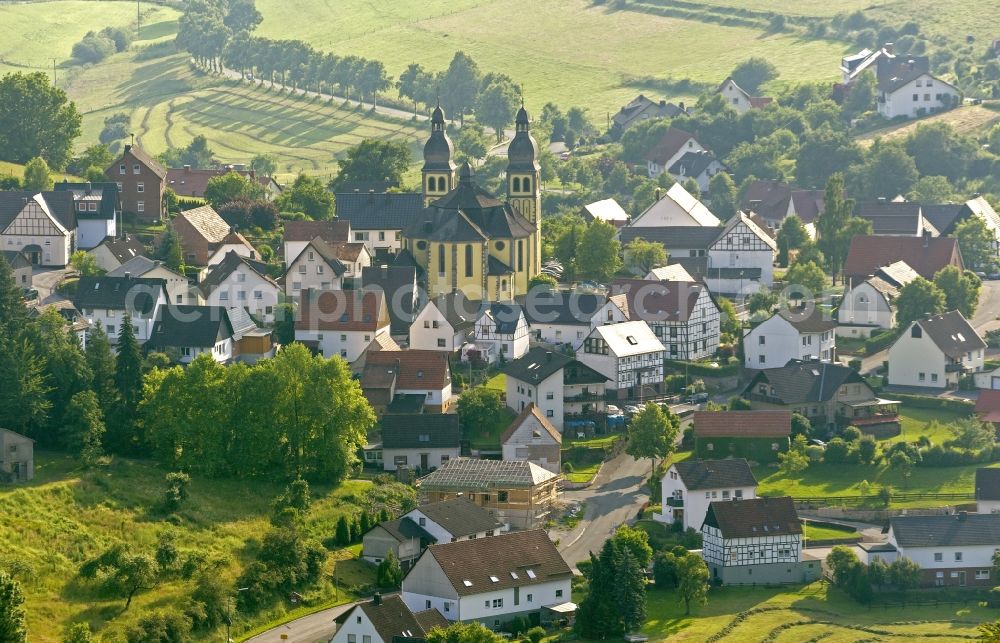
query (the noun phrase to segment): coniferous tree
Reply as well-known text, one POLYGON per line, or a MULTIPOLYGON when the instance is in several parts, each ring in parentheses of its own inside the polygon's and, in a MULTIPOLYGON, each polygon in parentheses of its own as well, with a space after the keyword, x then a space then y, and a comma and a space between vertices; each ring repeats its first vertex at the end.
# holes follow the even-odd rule
POLYGON ((8 338, 12 337, 25 327, 27 319, 27 310, 25 306, 22 290, 16 283, 11 266, 6 260, 0 257, 0 338, 8 338))
POLYGON ((119 395, 117 402, 112 412, 112 418, 107 445, 119 453, 133 449, 136 445, 136 425, 135 420, 143 384, 141 351, 135 337, 130 315, 126 312, 122 319, 121 329, 119 336, 115 375, 115 385, 119 395))
POLYGON ((628 547, 622 547, 615 568, 615 577, 618 581, 615 586, 614 596, 625 632, 636 630, 646 618, 645 573, 636 558, 628 547))
POLYGON ((164 265, 174 271, 181 271, 183 268, 183 250, 180 243, 180 240, 172 223, 168 223, 164 234, 160 241, 157 251, 157 257, 164 262, 164 265))
POLYGON ((106 414, 116 397, 115 376, 116 367, 115 356, 111 349, 111 345, 105 332, 98 323, 88 329, 85 353, 86 359, 92 375, 92 388, 101 403, 106 414))
POLYGON ((88 466, 93 465, 103 453, 102 442, 105 426, 97 396, 93 391, 87 390, 76 393, 71 399, 64 415, 61 439, 63 446, 73 452, 79 454, 82 462, 88 466))

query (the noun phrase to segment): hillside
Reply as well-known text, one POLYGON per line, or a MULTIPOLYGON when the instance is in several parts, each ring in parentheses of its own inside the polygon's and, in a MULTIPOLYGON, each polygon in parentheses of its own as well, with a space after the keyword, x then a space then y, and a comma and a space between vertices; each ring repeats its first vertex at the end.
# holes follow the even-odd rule
MULTIPOLYGON (((36 453, 36 479, 27 485, 0 487, 0 542, 6 544, 0 553, 0 565, 15 570, 25 590, 29 617, 29 639, 34 643, 57 642, 66 624, 85 620, 102 633, 119 630, 151 608, 179 608, 190 594, 191 584, 178 578, 162 584, 153 591, 138 594, 129 611, 122 614, 123 600, 101 595, 75 577, 80 564, 113 543, 124 539, 136 546, 152 549, 161 532, 170 529, 177 534, 177 548, 183 552, 197 551, 212 559, 220 558, 226 561, 218 572, 231 581, 239 574, 239 564, 250 560, 254 540, 266 533, 271 501, 282 492, 282 485, 224 480, 192 480, 190 498, 169 522, 152 510, 163 496, 165 472, 142 462, 118 459, 108 468, 85 472, 75 469, 75 461, 64 456, 36 453)), ((318 538, 330 538, 336 519, 346 510, 356 511, 352 503, 368 487, 368 482, 351 481, 334 490, 313 488, 314 505, 307 524, 318 538)), ((370 570, 358 561, 338 563, 342 586, 371 582, 370 570)), ((254 624, 238 620, 235 632, 245 631, 254 624)), ((221 635, 209 632, 199 636, 199 640, 217 640, 221 635)), ((332 573, 335 555, 328 562, 328 571, 332 573)), ((261 614, 260 622, 276 614, 261 614)))

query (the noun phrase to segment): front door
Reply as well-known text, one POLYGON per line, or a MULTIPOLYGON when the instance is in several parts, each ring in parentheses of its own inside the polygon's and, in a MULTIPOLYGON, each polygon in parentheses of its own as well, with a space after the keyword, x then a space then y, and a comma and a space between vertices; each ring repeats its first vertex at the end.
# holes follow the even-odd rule
POLYGON ((423 470, 427 470, 429 467, 429 454, 423 453, 420 456, 420 468, 423 470))
POLYGON ((965 587, 966 585, 966 572, 964 571, 960 571, 958 572, 958 576, 959 586, 965 587))

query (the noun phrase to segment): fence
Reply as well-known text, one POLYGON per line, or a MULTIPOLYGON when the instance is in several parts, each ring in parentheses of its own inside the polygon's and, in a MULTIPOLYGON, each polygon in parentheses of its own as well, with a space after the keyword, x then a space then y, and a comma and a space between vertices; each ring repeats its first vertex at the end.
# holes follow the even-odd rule
MULTIPOLYGON (((794 503, 809 504, 861 504, 871 501, 879 501, 878 494, 872 494, 865 496, 828 496, 806 497, 793 497, 794 503)), ((975 493, 971 492, 945 493, 932 493, 916 492, 908 493, 892 492, 891 499, 895 501, 908 500, 975 500, 975 493)))

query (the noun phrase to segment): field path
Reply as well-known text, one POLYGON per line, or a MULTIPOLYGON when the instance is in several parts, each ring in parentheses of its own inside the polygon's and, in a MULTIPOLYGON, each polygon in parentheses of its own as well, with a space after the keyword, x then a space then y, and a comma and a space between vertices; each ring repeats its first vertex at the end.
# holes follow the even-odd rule
MULTIPOLYGON (((858 143, 865 147, 869 147, 876 137, 888 140, 903 138, 912 133, 919 125, 940 122, 948 123, 958 134, 973 135, 986 129, 996 123, 1000 122, 1000 112, 989 108, 985 105, 965 105, 949 111, 933 115, 917 120, 912 120, 894 124, 871 132, 867 132, 857 137, 858 143)), ((996 102, 991 102, 990 105, 1000 105, 996 102)))

